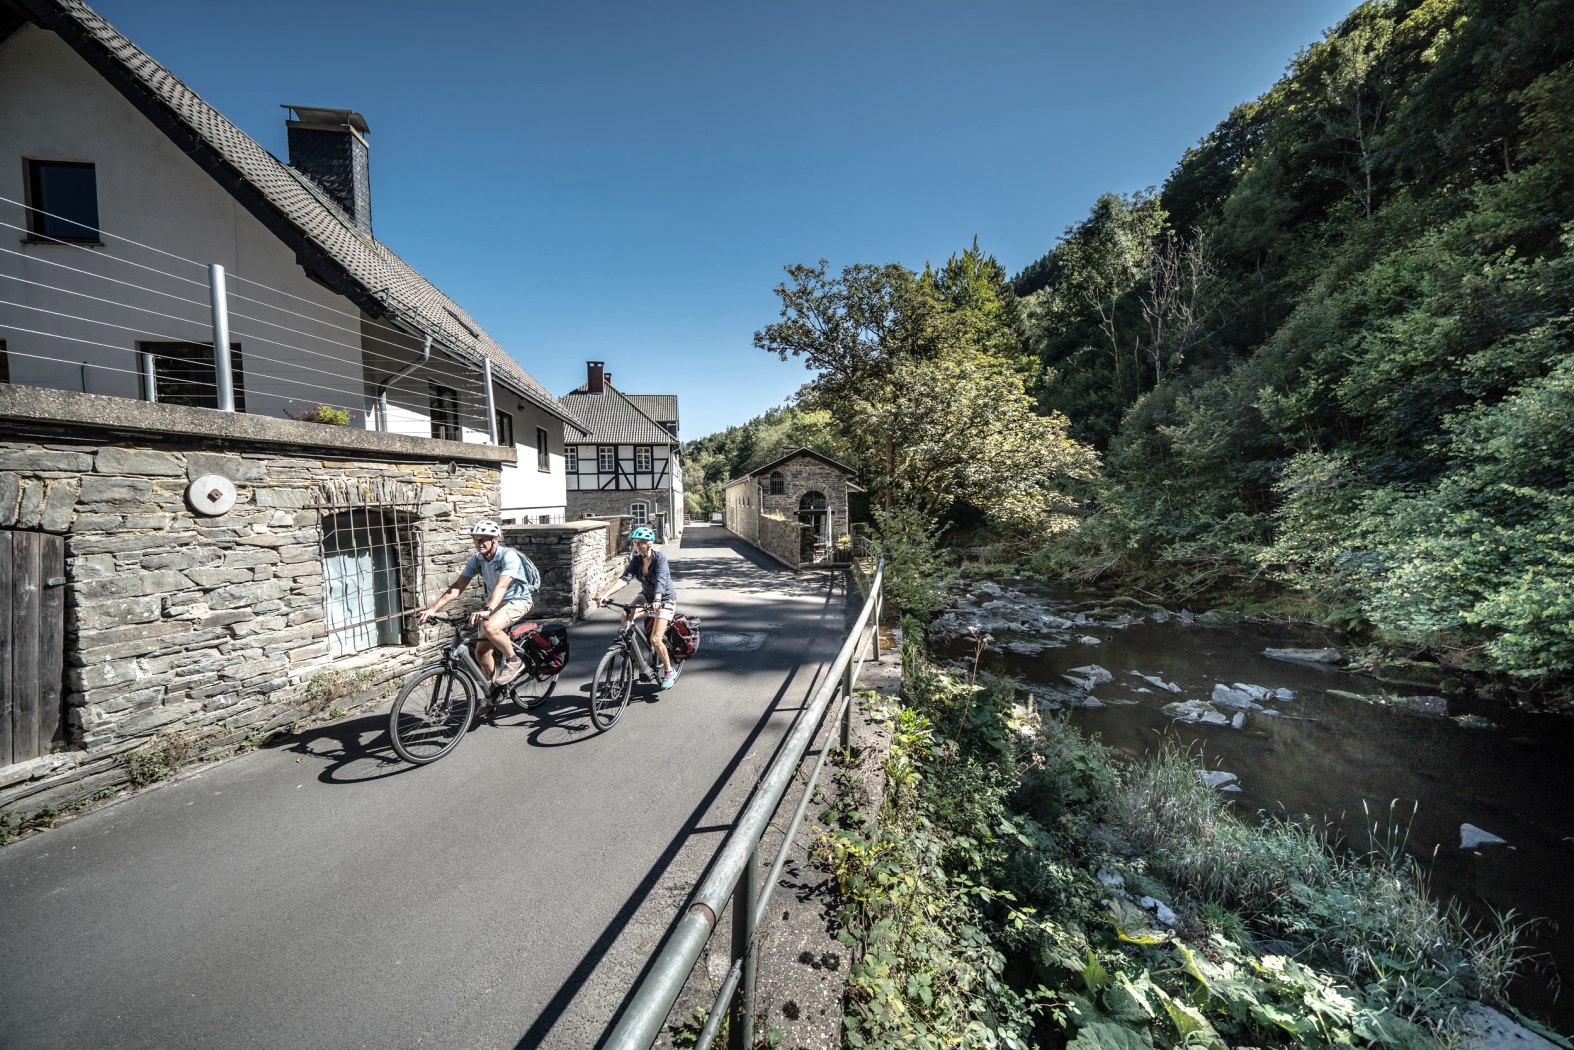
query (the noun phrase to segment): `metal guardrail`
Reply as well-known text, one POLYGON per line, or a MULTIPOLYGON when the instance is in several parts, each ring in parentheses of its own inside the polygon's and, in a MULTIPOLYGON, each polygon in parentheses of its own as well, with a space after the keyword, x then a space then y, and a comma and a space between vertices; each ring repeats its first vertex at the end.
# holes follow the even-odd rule
POLYGON ((751 800, 724 843, 706 878, 697 886, 679 924, 604 1045, 607 1050, 647 1050, 652 1046, 716 925, 718 913, 730 899, 733 905, 732 964, 696 1043, 696 1050, 711 1047, 724 1016, 730 1015, 729 1048, 743 1050, 752 1043, 757 949, 756 932, 768 913, 771 893, 795 841, 795 837, 831 747, 823 748, 804 787, 803 794, 762 888, 759 878, 761 840, 818 731, 833 700, 841 698, 833 718, 839 720, 841 749, 849 747, 851 699, 866 650, 879 660, 879 618, 883 601, 883 561, 874 572, 862 610, 824 681, 790 733, 775 761, 762 777, 751 800), (862 638, 866 626, 871 628, 868 639, 862 638))

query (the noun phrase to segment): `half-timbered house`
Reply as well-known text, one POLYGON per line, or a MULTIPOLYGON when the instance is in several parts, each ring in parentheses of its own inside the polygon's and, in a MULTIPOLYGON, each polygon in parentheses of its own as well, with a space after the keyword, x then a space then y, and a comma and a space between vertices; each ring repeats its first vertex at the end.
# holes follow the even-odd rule
POLYGON ((624 517, 636 524, 651 524, 667 539, 679 537, 683 523, 682 469, 677 396, 673 395, 626 394, 616 389, 602 361, 587 362, 587 382, 561 399, 571 415, 590 429, 588 436, 571 425, 564 426, 566 501, 569 517, 624 517))

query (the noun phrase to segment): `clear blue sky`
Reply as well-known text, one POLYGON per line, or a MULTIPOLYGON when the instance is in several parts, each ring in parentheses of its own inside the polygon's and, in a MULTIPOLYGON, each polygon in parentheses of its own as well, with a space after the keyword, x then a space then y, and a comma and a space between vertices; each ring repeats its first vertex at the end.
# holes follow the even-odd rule
POLYGON ((752 333, 777 318, 775 287, 792 261, 938 263, 978 239, 1013 274, 1048 251, 1101 193, 1161 184, 1181 154, 1239 103, 1266 91, 1296 53, 1344 16, 1354 0, 1107 0, 1097 5, 1054 0, 635 3, 615 0, 587 4, 461 0, 456 4, 279 0, 89 0, 93 7, 276 155, 286 157, 283 103, 353 108, 368 118, 375 234, 467 309, 555 395, 582 383, 586 359, 604 360, 624 391, 679 394, 685 439, 703 436, 782 404, 809 376, 798 361, 784 363, 751 347, 752 333))

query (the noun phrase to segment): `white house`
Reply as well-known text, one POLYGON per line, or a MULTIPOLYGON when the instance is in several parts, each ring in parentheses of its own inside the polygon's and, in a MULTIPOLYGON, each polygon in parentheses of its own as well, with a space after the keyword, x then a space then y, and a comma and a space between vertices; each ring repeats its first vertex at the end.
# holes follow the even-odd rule
POLYGON ((204 408, 224 408, 225 386, 214 354, 213 264, 221 267, 235 410, 276 417, 331 419, 340 408, 355 426, 425 437, 513 446, 518 462, 504 465, 497 506, 505 522, 561 520, 565 512, 564 434, 581 435, 579 421, 493 340, 473 318, 373 235, 367 121, 352 110, 288 105, 289 164, 281 162, 79 0, 0 1, 0 233, 0 274, 0 381, 204 408))
POLYGON ((684 518, 681 450, 677 396, 627 394, 615 388, 603 362, 587 362, 587 382, 561 399, 565 406, 588 429, 584 434, 564 426, 568 516, 627 516, 637 524, 660 523, 671 538, 681 534, 684 518))

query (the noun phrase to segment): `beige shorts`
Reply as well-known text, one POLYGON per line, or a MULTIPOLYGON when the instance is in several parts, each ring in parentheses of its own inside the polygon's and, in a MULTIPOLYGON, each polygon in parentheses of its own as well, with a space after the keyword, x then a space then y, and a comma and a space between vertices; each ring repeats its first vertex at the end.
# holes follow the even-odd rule
POLYGON ((501 614, 506 617, 505 630, 523 621, 530 612, 533 606, 532 601, 522 600, 510 600, 499 605, 494 616, 501 614))

